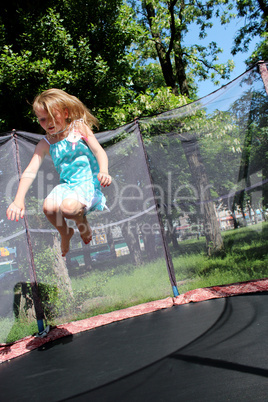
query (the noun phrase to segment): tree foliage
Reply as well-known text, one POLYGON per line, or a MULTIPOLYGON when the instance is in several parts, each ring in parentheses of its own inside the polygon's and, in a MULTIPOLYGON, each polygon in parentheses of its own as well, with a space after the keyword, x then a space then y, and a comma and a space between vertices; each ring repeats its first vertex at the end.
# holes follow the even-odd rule
POLYGON ((261 36, 267 34, 268 28, 268 4, 267 0, 237 0, 234 4, 237 10, 237 16, 245 19, 245 23, 238 31, 235 37, 234 44, 232 51, 234 55, 240 52, 248 50, 248 46, 250 42, 254 36, 261 36))
POLYGON ((24 7, 23 1, 17 1, 14 8, 7 8, 3 14, 1 36, 3 45, 1 49, 1 77, 0 81, 1 97, 1 109, 2 129, 10 129, 11 115, 13 127, 21 127, 21 116, 28 116, 28 122, 23 122, 24 129, 32 128, 29 116, 29 104, 37 93, 49 87, 56 86, 76 95, 90 108, 95 112, 97 108, 105 109, 114 105, 118 102, 120 93, 118 89, 123 85, 129 75, 128 64, 125 57, 125 49, 130 43, 130 37, 122 30, 119 15, 121 0, 104 1, 102 0, 85 2, 80 0, 71 1, 67 0, 61 2, 54 0, 45 4, 30 1, 31 7, 24 7), (14 17, 14 22, 10 28, 9 23, 14 17))
POLYGON ((234 44, 231 50, 231 54, 235 55, 239 53, 248 51, 249 45, 253 38, 259 37, 260 41, 253 52, 245 63, 250 66, 261 60, 268 60, 268 44, 267 40, 268 30, 268 4, 267 0, 228 0, 227 2, 228 6, 224 14, 223 23, 228 23, 232 18, 236 18, 242 19, 243 23, 234 36, 234 44))
MULTIPOLYGON (((192 99, 196 99, 197 81, 209 79, 218 84, 220 78, 227 78, 234 64, 230 59, 223 64, 218 63, 218 55, 222 51, 214 41, 207 46, 202 46, 197 40, 189 44, 188 34, 194 26, 199 28, 199 39, 206 38, 207 30, 212 27, 212 18, 219 18, 220 23, 226 23, 237 16, 250 17, 251 25, 246 23, 237 43, 236 51, 243 50, 251 34, 264 34, 267 27, 267 9, 265 0, 228 0, 186 1, 171 0, 106 0, 49 0, 45 2, 29 0, 25 3, 21 0, 11 0, 2 7, 0 19, 0 131, 21 128, 30 131, 36 131, 30 106, 35 95, 41 91, 50 87, 58 87, 76 95, 87 105, 100 120, 102 130, 115 128, 143 115, 151 115, 178 107, 192 99)), ((260 58, 268 50, 265 40, 254 56, 260 58)))
POLYGON ((187 43, 187 34, 195 24, 199 29, 199 38, 203 38, 207 35, 206 30, 212 27, 212 17, 219 15, 218 7, 223 1, 208 1, 204 2, 198 1, 190 1, 188 2, 175 0, 171 1, 145 0, 139 1, 128 1, 135 13, 135 22, 139 29, 139 33, 137 47, 140 57, 140 63, 143 65, 145 60, 158 60, 161 67, 164 80, 166 85, 171 88, 174 94, 180 94, 192 97, 194 96, 196 88, 194 84, 194 77, 203 80, 209 79, 217 83, 217 77, 224 78, 228 78, 230 72, 234 68, 232 61, 228 60, 225 64, 221 64, 217 63, 218 55, 222 51, 215 42, 211 42, 207 47, 196 43, 187 43))

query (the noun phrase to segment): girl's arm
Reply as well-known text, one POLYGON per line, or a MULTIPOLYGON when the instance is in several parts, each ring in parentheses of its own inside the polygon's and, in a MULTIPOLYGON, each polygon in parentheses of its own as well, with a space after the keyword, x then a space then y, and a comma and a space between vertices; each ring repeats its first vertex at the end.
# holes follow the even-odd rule
POLYGON ((98 175, 98 181, 99 179, 101 185, 105 187, 110 185, 112 180, 110 175, 108 173, 108 159, 107 155, 105 151, 99 143, 95 136, 91 130, 87 125, 83 124, 81 128, 82 133, 86 135, 83 137, 86 141, 89 147, 95 156, 98 162, 100 171, 98 175))
POLYGON ((37 145, 33 156, 29 164, 21 176, 18 188, 17 193, 13 202, 9 206, 6 213, 8 219, 19 221, 19 217, 23 218, 25 213, 25 197, 30 187, 33 182, 42 163, 45 156, 49 151, 49 144, 47 144, 45 140, 42 139, 37 145))

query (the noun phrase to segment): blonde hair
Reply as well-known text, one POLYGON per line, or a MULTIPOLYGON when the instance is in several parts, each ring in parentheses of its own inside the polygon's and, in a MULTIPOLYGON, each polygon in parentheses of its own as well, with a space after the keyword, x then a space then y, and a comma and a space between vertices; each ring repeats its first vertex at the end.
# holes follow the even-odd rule
POLYGON ((91 129, 93 125, 94 126, 99 127, 98 119, 91 114, 89 110, 77 97, 73 96, 62 90, 56 88, 52 88, 43 92, 35 97, 32 107, 35 112, 41 109, 46 110, 53 120, 54 120, 53 112, 56 108, 62 111, 68 110, 68 122, 70 123, 74 121, 74 120, 83 119, 85 124, 87 124, 91 129))

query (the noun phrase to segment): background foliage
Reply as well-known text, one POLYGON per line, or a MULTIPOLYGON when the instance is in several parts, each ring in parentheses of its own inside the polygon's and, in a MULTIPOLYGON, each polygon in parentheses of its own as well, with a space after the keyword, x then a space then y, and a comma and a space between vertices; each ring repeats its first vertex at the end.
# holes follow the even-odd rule
POLYGON ((219 23, 227 24, 232 18, 245 18, 245 24, 236 36, 233 54, 245 50, 253 35, 263 36, 262 41, 248 62, 251 63, 259 59, 267 59, 267 1, 259 0, 210 0, 201 2, 190 0, 187 4, 183 1, 129 0, 63 0, 33 1, 11 0, 1 7, 0 23, 0 131, 22 129, 36 132, 38 128, 31 112, 31 104, 35 95, 46 88, 58 87, 79 97, 93 112, 100 120, 101 130, 112 129, 142 115, 150 115, 181 106, 186 102, 196 99, 196 79, 216 81, 220 78, 227 78, 233 67, 233 62, 228 60, 222 65, 217 62, 218 55, 221 50, 214 41, 207 47, 194 43, 187 47, 184 43, 185 36, 193 23, 199 27, 199 37, 204 38, 208 29, 212 26, 212 19, 219 18, 219 23))

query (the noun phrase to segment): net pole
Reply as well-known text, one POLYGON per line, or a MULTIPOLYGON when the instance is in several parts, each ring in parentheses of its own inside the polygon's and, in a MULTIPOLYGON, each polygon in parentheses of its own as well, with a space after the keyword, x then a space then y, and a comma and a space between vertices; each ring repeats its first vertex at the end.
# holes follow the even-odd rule
MULTIPOLYGON (((30 273, 30 284, 32 292, 34 305, 36 316, 38 331, 40 334, 44 329, 44 313, 43 309, 39 295, 37 279, 32 245, 29 227, 27 215, 25 212, 24 219, 26 238, 28 247, 30 264, 29 275, 30 273)), ((15 156, 18 175, 21 179, 21 165, 19 153, 19 147, 17 139, 16 131, 13 129, 12 135, 14 140, 15 148, 15 156)))
POLYGON ((137 128, 138 134, 138 140, 139 144, 143 150, 144 155, 147 168, 148 175, 150 180, 155 206, 157 216, 160 229, 161 236, 164 248, 166 261, 167 269, 173 292, 174 297, 179 296, 179 292, 177 286, 173 262, 170 253, 167 242, 165 236, 165 232, 162 220, 156 200, 156 196, 152 176, 150 170, 148 158, 144 143, 140 129, 139 124, 137 119, 135 119, 135 124, 137 128))

